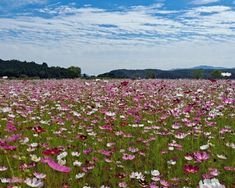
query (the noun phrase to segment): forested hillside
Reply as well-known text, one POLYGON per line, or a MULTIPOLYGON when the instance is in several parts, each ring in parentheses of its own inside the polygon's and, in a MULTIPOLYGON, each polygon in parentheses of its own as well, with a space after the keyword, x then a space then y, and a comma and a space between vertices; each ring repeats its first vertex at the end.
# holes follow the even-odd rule
POLYGON ((24 61, 24 62, 16 60, 9 60, 5 61, 0 59, 0 76, 7 76, 11 78, 59 78, 77 78, 81 76, 81 69, 78 67, 60 68, 62 67, 48 67, 47 63, 39 64, 38 64, 34 62, 28 62, 24 61))

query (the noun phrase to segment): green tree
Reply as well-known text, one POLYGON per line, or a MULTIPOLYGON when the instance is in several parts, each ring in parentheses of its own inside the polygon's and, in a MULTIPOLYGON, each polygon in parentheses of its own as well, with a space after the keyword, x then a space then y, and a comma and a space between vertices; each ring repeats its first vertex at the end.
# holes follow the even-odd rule
POLYGON ((157 76, 154 70, 150 70, 146 72, 146 78, 149 79, 153 79, 157 78, 157 76))
POLYGON ((67 69, 72 72, 76 77, 81 77, 81 68, 79 67, 72 66, 67 69))
POLYGON ((202 78, 204 73, 204 71, 200 69, 196 69, 198 70, 193 70, 193 78, 198 79, 202 78))
POLYGON ((217 79, 221 78, 221 71, 219 70, 215 70, 211 72, 211 77, 215 79, 217 79))

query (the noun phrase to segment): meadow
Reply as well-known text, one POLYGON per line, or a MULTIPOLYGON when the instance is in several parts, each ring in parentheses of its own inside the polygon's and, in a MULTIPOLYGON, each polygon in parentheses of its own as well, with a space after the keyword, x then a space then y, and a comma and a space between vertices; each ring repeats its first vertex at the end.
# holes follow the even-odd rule
POLYGON ((104 188, 127 187, 131 188, 144 187, 156 188, 171 187, 195 187, 206 188, 210 186, 220 188, 225 187, 234 188, 235 186, 235 81, 227 80, 84 80, 77 80, 34 80, 28 81, 0 80, 0 187, 14 188, 21 187, 69 188, 92 187, 104 188))

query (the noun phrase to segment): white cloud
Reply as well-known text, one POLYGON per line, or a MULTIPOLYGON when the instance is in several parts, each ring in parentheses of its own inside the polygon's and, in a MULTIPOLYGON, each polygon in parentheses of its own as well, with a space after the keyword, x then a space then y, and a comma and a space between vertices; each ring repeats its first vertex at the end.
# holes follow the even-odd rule
POLYGON ((191 2, 193 3, 191 4, 199 5, 203 5, 213 3, 219 2, 221 0, 195 0, 191 2))
POLYGON ((203 6, 181 11, 167 10, 156 4, 148 7, 140 6, 112 12, 107 10, 89 7, 77 8, 70 6, 62 6, 55 8, 48 7, 40 10, 41 13, 50 14, 52 18, 47 18, 28 16, 27 17, 21 16, 14 18, 0 18, 0 51, 5 55, 1 58, 9 59, 13 58, 25 60, 35 60, 41 62, 46 61, 52 65, 60 65, 64 66, 69 65, 76 64, 82 68, 84 72, 91 73, 99 73, 116 68, 159 68, 184 67, 189 67, 200 64, 223 65, 232 66, 234 57, 232 52, 235 51, 235 11, 229 7, 223 6, 203 6))
POLYGON ((48 1, 46 0, 1 0, 0 3, 0 5, 3 5, 6 9, 6 6, 8 10, 9 9, 14 8, 12 9, 26 5, 35 4, 44 4, 48 1))

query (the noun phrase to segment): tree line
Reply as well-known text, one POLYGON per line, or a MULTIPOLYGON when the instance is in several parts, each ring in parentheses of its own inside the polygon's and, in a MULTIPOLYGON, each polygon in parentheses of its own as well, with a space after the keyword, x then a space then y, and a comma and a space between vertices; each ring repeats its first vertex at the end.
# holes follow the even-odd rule
POLYGON ((10 78, 32 78, 49 79, 56 78, 54 79, 73 78, 77 78, 81 77, 81 71, 80 67, 78 67, 72 66, 68 68, 57 67, 51 66, 53 67, 48 67, 47 63, 44 62, 43 64, 38 64, 34 62, 28 62, 24 61, 24 62, 17 60, 7 60, 5 61, 0 59, 0 75, 1 77, 6 76, 10 78))

